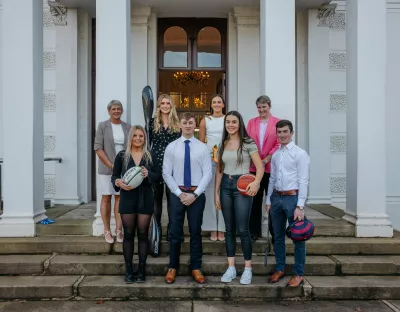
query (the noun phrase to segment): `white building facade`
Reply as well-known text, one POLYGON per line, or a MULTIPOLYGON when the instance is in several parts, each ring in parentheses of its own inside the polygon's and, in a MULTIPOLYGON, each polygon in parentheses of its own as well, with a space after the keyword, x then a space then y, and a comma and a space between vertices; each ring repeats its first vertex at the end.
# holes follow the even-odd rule
MULTIPOLYGON (((392 237, 394 229, 400 230, 400 166, 396 163, 400 150, 400 124, 397 120, 400 111, 400 1, 372 0, 218 0, 172 0, 61 0, 57 1, 29 0, 24 1, 0 0, 0 156, 3 160, 2 169, 3 212, 0 222, 0 236, 35 236, 35 223, 45 218, 44 199, 50 199, 52 203, 74 205, 89 202, 96 197, 93 137, 98 123, 108 118, 106 107, 112 98, 120 100, 125 108, 123 119, 133 124, 144 124, 140 92, 148 84, 156 94, 167 91, 162 80, 169 72, 165 67, 166 35, 160 33, 161 26, 182 19, 192 24, 218 20, 226 31, 221 33, 221 66, 217 74, 224 78, 222 90, 227 99, 228 110, 239 110, 246 122, 257 114, 255 99, 263 93, 272 98, 272 114, 282 119, 288 119, 294 122, 296 143, 307 151, 311 156, 309 204, 331 204, 345 210, 345 219, 356 224, 357 237, 392 237), (42 160, 46 158, 62 158, 62 162, 42 160)), ((93 227, 93 235, 101 235, 103 229, 99 209, 93 227)))

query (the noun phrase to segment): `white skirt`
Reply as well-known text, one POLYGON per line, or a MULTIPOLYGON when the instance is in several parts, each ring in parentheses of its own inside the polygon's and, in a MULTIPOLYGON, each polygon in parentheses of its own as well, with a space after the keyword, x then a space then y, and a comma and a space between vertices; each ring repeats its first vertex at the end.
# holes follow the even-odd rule
POLYGON ((111 179, 112 175, 100 175, 99 173, 98 178, 98 184, 100 191, 101 195, 120 195, 120 193, 115 191, 111 182, 111 179))

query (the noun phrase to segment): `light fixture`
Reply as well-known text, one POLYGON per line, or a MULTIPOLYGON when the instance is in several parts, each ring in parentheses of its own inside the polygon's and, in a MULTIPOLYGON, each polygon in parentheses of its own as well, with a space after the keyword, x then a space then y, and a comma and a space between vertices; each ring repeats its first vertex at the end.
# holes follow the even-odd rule
POLYGON ((173 77, 175 82, 180 84, 183 86, 194 84, 201 86, 207 85, 210 76, 208 72, 198 71, 183 72, 177 71, 179 72, 174 73, 173 77))

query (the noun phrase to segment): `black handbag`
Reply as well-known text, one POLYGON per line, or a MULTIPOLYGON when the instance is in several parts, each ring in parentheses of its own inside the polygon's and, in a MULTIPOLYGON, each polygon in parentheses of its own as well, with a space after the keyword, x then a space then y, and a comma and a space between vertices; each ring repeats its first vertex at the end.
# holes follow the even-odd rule
POLYGON ((154 213, 153 215, 150 222, 149 231, 149 254, 154 257, 158 257, 160 255, 161 251, 161 236, 160 229, 157 222, 154 213))

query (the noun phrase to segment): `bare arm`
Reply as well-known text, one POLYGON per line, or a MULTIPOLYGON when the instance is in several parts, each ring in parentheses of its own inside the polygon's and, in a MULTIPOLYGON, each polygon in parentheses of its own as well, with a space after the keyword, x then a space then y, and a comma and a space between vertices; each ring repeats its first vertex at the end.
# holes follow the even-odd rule
POLYGON ((246 189, 247 193, 247 195, 251 196, 255 196, 257 193, 259 189, 260 185, 260 183, 264 174, 264 165, 262 161, 258 152, 253 152, 250 156, 253 162, 256 167, 256 180, 248 185, 246 189))
POLYGON ((205 118, 203 118, 200 123, 199 130, 199 140, 204 143, 206 142, 206 123, 205 118))

